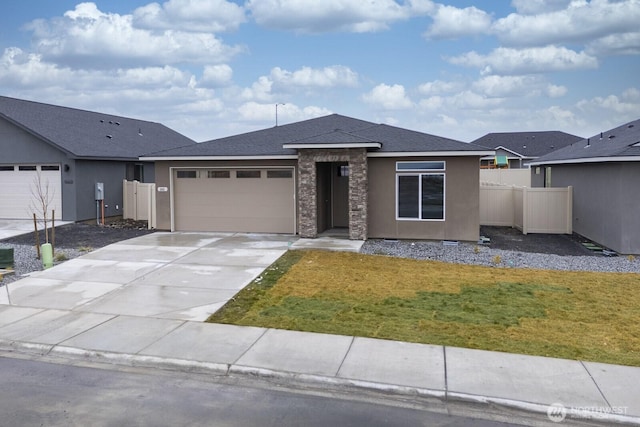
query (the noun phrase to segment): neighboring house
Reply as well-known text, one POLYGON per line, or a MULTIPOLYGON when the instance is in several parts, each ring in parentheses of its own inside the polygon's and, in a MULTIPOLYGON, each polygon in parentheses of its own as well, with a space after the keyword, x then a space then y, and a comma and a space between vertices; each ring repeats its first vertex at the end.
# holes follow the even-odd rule
POLYGON ((128 118, 5 97, 0 97, 0 219, 19 219, 31 217, 33 213, 41 213, 41 209, 34 211, 33 206, 36 201, 33 193, 37 191, 35 181, 39 175, 43 181, 42 191, 48 187, 51 209, 55 209, 57 218, 68 221, 78 221, 96 218, 96 182, 104 183, 105 216, 121 215, 122 211, 122 181, 136 179, 142 182, 155 182, 154 165, 150 162, 141 162, 138 157, 149 152, 195 144, 192 140, 160 124, 128 118))
POLYGON ((531 163, 532 177, 532 187, 560 187, 573 186, 573 230, 578 233, 606 247, 623 254, 640 254, 640 160, 640 120, 636 120, 590 138, 580 141, 535 160, 531 163))
POLYGON ((522 132, 490 133, 472 142, 480 146, 495 150, 495 156, 482 157, 480 167, 489 169, 498 168, 520 168, 527 167, 528 162, 553 151, 564 147, 582 139, 581 137, 558 131, 540 131, 536 132, 522 132))
POLYGON ((474 145, 418 132, 333 114, 328 116, 219 139, 145 156, 142 161, 156 161, 157 209, 157 228, 184 231, 214 231, 296 233, 303 237, 313 238, 328 229, 341 228, 348 232, 351 239, 390 238, 477 240, 479 233, 479 159, 494 152, 474 145))

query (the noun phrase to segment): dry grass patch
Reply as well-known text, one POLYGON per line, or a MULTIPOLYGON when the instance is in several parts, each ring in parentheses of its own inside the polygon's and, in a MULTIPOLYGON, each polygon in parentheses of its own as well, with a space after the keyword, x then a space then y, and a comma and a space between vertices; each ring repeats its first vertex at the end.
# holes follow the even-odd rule
POLYGON ((408 341, 640 366, 640 278, 639 274, 573 272, 485 267, 338 252, 312 251, 289 251, 275 271, 266 287, 259 282, 251 285, 209 320, 217 322, 408 341))

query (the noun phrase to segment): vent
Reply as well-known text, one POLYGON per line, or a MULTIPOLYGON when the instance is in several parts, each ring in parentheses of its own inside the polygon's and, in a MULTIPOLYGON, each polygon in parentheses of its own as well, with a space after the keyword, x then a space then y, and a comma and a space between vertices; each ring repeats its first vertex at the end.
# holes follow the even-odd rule
POLYGON ((615 138, 615 135, 610 135, 609 134, 608 139, 610 139, 610 140, 615 138))
POLYGON ((106 135, 106 138, 111 139, 113 138, 112 135, 106 135))

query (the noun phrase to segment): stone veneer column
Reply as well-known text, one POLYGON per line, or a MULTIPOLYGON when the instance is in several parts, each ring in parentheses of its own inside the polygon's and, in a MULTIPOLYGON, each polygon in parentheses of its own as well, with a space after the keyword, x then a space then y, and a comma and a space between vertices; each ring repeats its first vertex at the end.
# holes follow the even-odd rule
POLYGON ((349 154, 349 229, 350 239, 355 240, 367 240, 367 223, 368 219, 367 215, 368 201, 368 175, 367 152, 363 147, 362 149, 351 149, 349 154))
POLYGON ((298 153, 298 223, 300 236, 304 238, 316 238, 318 234, 317 223, 317 181, 316 162, 348 162, 350 171, 349 180, 349 234, 351 240, 366 240, 367 236, 368 177, 367 152, 365 148, 354 148, 352 149, 336 149, 332 150, 312 149, 301 149, 298 153))
POLYGON ((317 238, 317 195, 316 188, 317 184, 316 171, 316 161, 313 154, 313 150, 299 150, 298 157, 298 219, 299 235, 304 238, 317 238))

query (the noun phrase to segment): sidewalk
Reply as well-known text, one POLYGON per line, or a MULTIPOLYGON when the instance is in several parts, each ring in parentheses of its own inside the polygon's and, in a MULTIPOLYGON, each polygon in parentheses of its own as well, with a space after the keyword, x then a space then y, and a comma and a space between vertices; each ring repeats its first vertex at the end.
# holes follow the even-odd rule
POLYGON ((14 283, 0 289, 0 350, 73 357, 89 358, 123 364, 203 371, 220 375, 254 375, 306 383, 317 386, 343 386, 443 401, 472 402, 520 409, 540 414, 540 422, 550 422, 547 412, 553 404, 551 417, 574 419, 592 418, 612 422, 640 423, 640 368, 365 338, 205 323, 200 322, 249 282, 282 253, 298 242, 291 236, 215 235, 154 233, 149 235, 109 246, 14 283))

